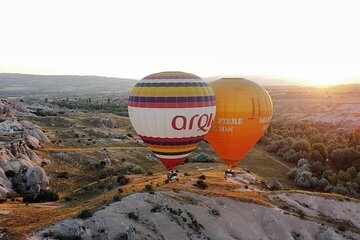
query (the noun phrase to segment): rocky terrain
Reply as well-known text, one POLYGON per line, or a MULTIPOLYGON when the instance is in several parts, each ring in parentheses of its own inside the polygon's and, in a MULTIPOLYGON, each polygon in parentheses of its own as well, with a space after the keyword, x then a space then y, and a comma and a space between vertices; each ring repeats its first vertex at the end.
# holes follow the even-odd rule
MULTIPOLYGON (((59 238, 59 236, 70 237, 81 237, 81 239, 186 239, 315 239, 319 240, 342 239, 360 239, 360 234, 345 230, 340 231, 333 227, 322 224, 317 221, 309 221, 304 217, 294 216, 289 212, 279 208, 266 206, 240 201, 226 197, 206 196, 189 192, 160 191, 153 193, 136 193, 124 198, 121 202, 114 203, 97 212, 91 217, 84 220, 77 218, 66 220, 49 227, 29 237, 29 239, 41 239, 45 236, 59 238)), ((310 202, 308 207, 303 207, 308 213, 316 205, 321 205, 327 201, 331 201, 333 205, 327 205, 331 211, 336 211, 337 215, 330 214, 331 219, 336 217, 338 221, 351 219, 357 227, 360 222, 358 217, 360 209, 359 203, 347 202, 340 202, 336 200, 329 200, 323 197, 314 197, 303 194, 286 194, 288 199, 296 199, 298 204, 304 204, 310 202)), ((273 197, 283 198, 285 194, 273 195, 273 197)))
MULTIPOLYGON (((166 183, 165 178, 166 170, 139 139, 132 128, 127 117, 108 112, 85 111, 63 108, 42 99, 36 100, 17 100, 9 99, 0 101, 0 180, 2 196, 11 195, 15 187, 24 191, 37 192, 50 187, 59 194, 60 200, 50 203, 22 203, 20 198, 0 204, 0 239, 99 239, 296 239, 359 239, 360 230, 359 209, 360 201, 340 195, 304 191, 287 178, 286 174, 292 165, 282 161, 278 156, 265 151, 262 145, 255 146, 240 164, 241 171, 233 178, 224 179, 224 171, 225 167, 206 143, 202 143, 193 155, 204 153, 215 158, 212 163, 191 162, 179 167, 180 173, 179 181, 166 183), (200 189, 197 183, 201 178, 207 187, 200 189), (128 181, 124 186, 118 178, 125 175, 128 181)), ((293 108, 289 111, 278 107, 277 111, 294 116, 293 108)), ((281 98, 274 106, 282 106, 281 98)), ((346 111, 352 111, 343 106, 346 111)))
POLYGON ((7 195, 15 190, 23 192, 37 192, 43 189, 47 189, 49 184, 49 180, 44 171, 40 166, 47 163, 49 161, 38 156, 34 150, 40 149, 41 142, 48 143, 49 139, 41 129, 35 124, 27 120, 21 120, 21 118, 33 116, 26 106, 18 102, 9 102, 1 99, 0 106, 0 134, 3 140, 0 144, 0 196, 7 197, 7 195))
POLYGON ((342 127, 355 128, 360 127, 360 84, 353 84, 351 85, 341 85, 333 87, 325 88, 299 87, 273 87, 267 88, 274 102, 274 118, 280 121, 287 120, 292 120, 297 121, 304 120, 327 123, 333 123, 341 125, 342 127))

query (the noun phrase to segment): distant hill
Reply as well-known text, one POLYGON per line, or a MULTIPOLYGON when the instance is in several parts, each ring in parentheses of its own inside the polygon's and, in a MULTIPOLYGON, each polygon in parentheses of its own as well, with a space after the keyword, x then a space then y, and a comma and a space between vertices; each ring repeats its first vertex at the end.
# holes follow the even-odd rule
POLYGON ((220 76, 208 77, 204 79, 209 82, 217 80, 221 78, 234 77, 244 78, 255 82, 259 84, 260 85, 267 87, 272 86, 292 86, 297 85, 293 83, 296 82, 294 79, 287 79, 274 77, 262 76, 252 75, 248 75, 250 76, 220 76))
POLYGON ((65 94, 73 94, 78 96, 92 94, 127 93, 132 88, 136 81, 132 79, 115 78, 95 76, 56 75, 33 75, 27 74, 5 73, 0 73, 0 97, 8 97, 12 96, 16 97, 25 96, 30 93, 33 96, 44 96, 48 95, 55 96, 61 96, 65 94))

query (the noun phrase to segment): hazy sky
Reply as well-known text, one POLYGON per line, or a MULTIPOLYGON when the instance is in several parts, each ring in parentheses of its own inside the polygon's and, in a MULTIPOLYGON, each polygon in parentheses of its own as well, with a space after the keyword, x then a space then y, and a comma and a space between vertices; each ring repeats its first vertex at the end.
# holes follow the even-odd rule
POLYGON ((313 1, 279 1, 181 0, 166 0, 92 1, 88 0, 54 1, 23 1, 9 0, 0 2, 0 72, 14 72, 44 74, 73 74, 141 78, 150 73, 167 70, 180 70, 194 73, 202 77, 225 75, 258 75, 287 76, 302 80, 304 84, 314 83, 339 83, 348 79, 360 76, 360 1, 313 1))

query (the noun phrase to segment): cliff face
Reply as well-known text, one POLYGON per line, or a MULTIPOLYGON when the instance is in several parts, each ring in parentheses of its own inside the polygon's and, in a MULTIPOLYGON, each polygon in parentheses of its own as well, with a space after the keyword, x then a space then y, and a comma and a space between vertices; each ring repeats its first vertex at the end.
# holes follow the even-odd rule
POLYGON ((19 120, 18 117, 34 116, 28 111, 25 104, 15 103, 10 103, 0 99, 0 135, 9 137, 13 140, 10 142, 0 142, 0 196, 6 197, 8 193, 15 190, 19 192, 34 192, 49 188, 48 187, 49 181, 44 171, 39 165, 47 160, 39 157, 33 150, 40 149, 40 142, 49 142, 49 140, 40 127, 27 120, 19 120))

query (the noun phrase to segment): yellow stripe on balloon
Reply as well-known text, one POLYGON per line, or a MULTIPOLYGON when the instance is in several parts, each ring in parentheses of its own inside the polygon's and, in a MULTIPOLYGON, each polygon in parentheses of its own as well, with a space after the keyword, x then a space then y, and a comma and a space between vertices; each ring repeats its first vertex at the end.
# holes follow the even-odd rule
POLYGON ((172 149, 168 148, 161 148, 160 146, 158 147, 149 147, 151 150, 159 152, 165 152, 169 153, 182 152, 194 150, 197 146, 193 147, 176 148, 172 149))
POLYGON ((203 87, 154 87, 135 87, 131 95, 134 96, 157 97, 155 96, 168 97, 179 97, 200 96, 206 96, 211 95, 209 91, 207 86, 203 86, 203 87))

